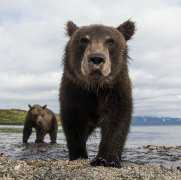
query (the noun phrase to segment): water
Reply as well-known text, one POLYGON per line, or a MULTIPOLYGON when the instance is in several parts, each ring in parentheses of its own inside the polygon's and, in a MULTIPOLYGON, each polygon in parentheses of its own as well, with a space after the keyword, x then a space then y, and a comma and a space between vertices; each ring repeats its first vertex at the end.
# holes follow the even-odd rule
POLYGON ((132 126, 131 128, 131 132, 129 135, 129 137, 127 142, 127 146, 141 146, 149 144, 156 145, 176 146, 181 146, 181 126, 132 126))
MULTIPOLYGON (((161 165, 165 166, 169 168, 174 167, 181 167, 181 126, 132 126, 131 130, 129 134, 128 138, 123 155, 123 160, 135 163, 144 164, 152 164, 161 165), (164 147, 169 145, 169 148, 164 147)), ((45 160, 54 159, 68 159, 68 150, 67 152, 65 137, 60 126, 56 145, 49 145, 49 138, 48 134, 45 138, 46 143, 42 144, 34 144, 35 137, 35 133, 33 133, 29 140, 30 143, 27 145, 22 145, 22 126, 0 126, 0 149, 0 153, 4 153, 13 159, 41 159, 45 160), (17 134, 8 130, 10 132, 3 132, 1 129, 7 128, 20 129, 17 134)), ((90 158, 93 158, 96 154, 98 150, 98 145, 100 141, 100 131, 97 129, 89 139, 87 143, 87 147, 90 158)))

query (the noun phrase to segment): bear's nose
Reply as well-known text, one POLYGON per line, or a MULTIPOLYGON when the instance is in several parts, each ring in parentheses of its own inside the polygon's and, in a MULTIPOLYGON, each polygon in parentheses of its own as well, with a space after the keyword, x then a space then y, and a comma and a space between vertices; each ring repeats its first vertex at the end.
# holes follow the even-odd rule
POLYGON ((38 125, 42 125, 42 124, 41 120, 38 120, 37 123, 38 125))
POLYGON ((95 65, 100 65, 100 64, 105 62, 105 57, 101 54, 93 54, 89 56, 89 62, 93 63, 95 65))

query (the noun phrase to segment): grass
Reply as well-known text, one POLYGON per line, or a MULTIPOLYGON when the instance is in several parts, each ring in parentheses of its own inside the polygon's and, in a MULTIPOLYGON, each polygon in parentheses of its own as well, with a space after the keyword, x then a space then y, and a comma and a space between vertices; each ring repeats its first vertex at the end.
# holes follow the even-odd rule
POLYGON ((0 124, 3 125, 21 125, 25 122, 24 121, 26 115, 26 111, 25 110, 13 109, 0 109, 0 124))
MULTIPOLYGON (((25 118, 26 116, 27 111, 18 109, 0 109, 0 125, 23 125, 24 123, 25 118)), ((60 119, 58 114, 56 114, 57 119, 58 123, 60 123, 60 119)))
MULTIPOLYGON (((11 128, 3 127, 1 128, 0 129, 0 133, 23 133, 23 128, 13 128, 9 127, 11 128)), ((62 129, 60 129, 59 128, 58 133, 62 133, 62 129)), ((33 132, 34 134, 35 130, 33 127, 33 132)))
POLYGON ((21 128, 6 128, 2 127, 4 128, 0 128, 0 133, 22 133, 23 131, 23 129, 21 128))

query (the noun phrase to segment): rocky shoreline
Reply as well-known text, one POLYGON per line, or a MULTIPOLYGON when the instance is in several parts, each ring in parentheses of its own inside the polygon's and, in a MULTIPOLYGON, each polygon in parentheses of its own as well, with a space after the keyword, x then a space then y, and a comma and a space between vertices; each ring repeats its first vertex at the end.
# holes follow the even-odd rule
POLYGON ((75 180, 90 180, 94 179, 99 180, 112 180, 114 179, 133 180, 181 180, 181 169, 179 168, 171 169, 167 169, 161 166, 145 165, 140 165, 132 163, 124 162, 121 169, 116 168, 98 167, 94 167, 90 166, 89 161, 83 160, 74 161, 62 160, 50 160, 46 161, 42 160, 12 160, 7 157, 0 157, 0 179, 7 180, 18 179, 24 179, 29 180, 33 179, 40 180, 48 180, 52 179, 56 180, 60 179, 75 180))

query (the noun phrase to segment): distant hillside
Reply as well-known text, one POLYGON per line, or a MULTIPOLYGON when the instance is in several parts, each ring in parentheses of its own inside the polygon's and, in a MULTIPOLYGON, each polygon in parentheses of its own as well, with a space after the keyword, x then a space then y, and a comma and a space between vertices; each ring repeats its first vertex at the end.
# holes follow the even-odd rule
MULTIPOLYGON (((0 109, 0 124, 3 125, 21 125, 25 122, 24 121, 27 111, 18 109, 0 109)), ((160 117, 142 116, 136 116, 134 117, 133 118, 132 125, 181 125, 181 118, 176 118, 164 117, 160 117)), ((56 114, 59 123, 60 123, 59 116, 60 115, 56 114)))
POLYGON ((143 116, 135 116, 133 119, 132 124, 135 125, 181 125, 181 118, 177 118, 163 117, 159 117, 143 116))
POLYGON ((4 124, 8 125, 10 124, 15 125, 19 125, 23 123, 26 115, 26 111, 25 110, 13 109, 0 109, 0 124, 4 124))
MULTIPOLYGON (((3 125, 20 125, 24 124, 24 122, 27 111, 18 109, 0 109, 0 124, 3 125)), ((56 114, 58 121, 58 123, 59 121, 60 123, 59 118, 58 114, 56 114)))

